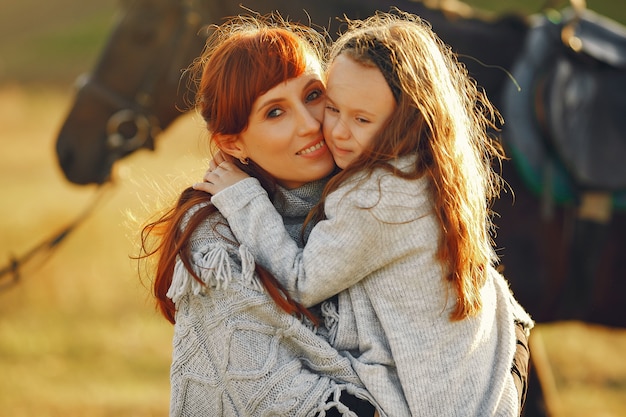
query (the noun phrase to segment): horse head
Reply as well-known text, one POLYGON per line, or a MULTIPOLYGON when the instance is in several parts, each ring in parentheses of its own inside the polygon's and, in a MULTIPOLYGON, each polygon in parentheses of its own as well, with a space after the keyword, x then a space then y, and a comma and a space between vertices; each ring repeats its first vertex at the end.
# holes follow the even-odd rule
POLYGON ((75 100, 58 135, 56 149, 59 163, 68 180, 76 184, 102 183, 108 180, 113 163, 117 160, 140 148, 152 148, 156 136, 180 114, 180 107, 185 105, 184 70, 202 48, 205 39, 197 35, 203 19, 198 10, 190 3, 171 0, 140 0, 133 2, 117 22, 102 54, 92 73, 78 78, 75 100))

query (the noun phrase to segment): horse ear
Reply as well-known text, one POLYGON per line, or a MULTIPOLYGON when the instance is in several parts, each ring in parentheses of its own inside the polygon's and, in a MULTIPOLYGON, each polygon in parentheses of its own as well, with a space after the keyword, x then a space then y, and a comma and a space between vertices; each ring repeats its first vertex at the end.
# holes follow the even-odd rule
POLYGON ((247 157, 245 152, 245 148, 238 135, 234 134, 221 134, 217 133, 219 134, 214 134, 214 140, 217 145, 221 151, 225 153, 238 159, 247 157))

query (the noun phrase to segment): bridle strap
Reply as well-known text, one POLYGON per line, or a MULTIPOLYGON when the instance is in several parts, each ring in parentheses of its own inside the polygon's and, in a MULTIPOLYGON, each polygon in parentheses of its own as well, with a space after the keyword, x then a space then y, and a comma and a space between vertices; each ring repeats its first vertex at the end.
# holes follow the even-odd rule
POLYGON ((107 147, 112 161, 147 145, 161 130, 162 124, 152 109, 153 101, 153 94, 160 76, 166 71, 168 76, 179 77, 182 69, 184 58, 182 51, 196 35, 202 21, 194 1, 185 1, 180 4, 181 9, 181 17, 178 25, 170 39, 156 56, 165 65, 148 65, 150 71, 143 77, 143 81, 134 97, 128 98, 109 88, 91 75, 82 75, 77 79, 76 84, 78 91, 95 95, 96 99, 117 109, 106 123, 107 147), (132 137, 125 137, 119 129, 124 125, 133 124, 135 133, 132 137), (165 59, 172 56, 174 59, 165 59))
POLYGON ((106 87, 96 80, 89 74, 81 74, 75 82, 75 86, 79 94, 82 92, 92 94, 101 101, 113 107, 123 109, 128 108, 138 110, 148 110, 141 107, 137 102, 126 98, 120 94, 106 87))
POLYGON ((0 269, 0 290, 4 290, 18 283, 23 275, 22 272, 25 267, 31 264, 38 258, 39 262, 34 268, 42 266, 44 262, 50 258, 56 248, 94 212, 97 204, 101 201, 105 194, 110 189, 111 185, 104 184, 99 187, 94 197, 78 216, 71 222, 49 238, 45 239, 21 256, 17 257, 12 256, 8 265, 0 269))

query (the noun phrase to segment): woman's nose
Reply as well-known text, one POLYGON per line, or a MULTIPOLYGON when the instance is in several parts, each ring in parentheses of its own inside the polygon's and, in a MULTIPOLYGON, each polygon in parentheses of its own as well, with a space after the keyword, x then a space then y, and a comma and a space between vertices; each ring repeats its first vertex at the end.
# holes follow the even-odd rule
POLYGON ((319 119, 307 109, 303 109, 300 113, 300 117, 298 119, 298 127, 301 134, 305 135, 309 133, 318 133, 321 129, 321 120, 317 120, 319 119))

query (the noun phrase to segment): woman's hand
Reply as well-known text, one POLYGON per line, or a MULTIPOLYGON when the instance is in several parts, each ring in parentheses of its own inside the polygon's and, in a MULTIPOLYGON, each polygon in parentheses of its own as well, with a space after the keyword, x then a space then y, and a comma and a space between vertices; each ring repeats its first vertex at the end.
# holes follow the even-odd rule
POLYGON ((216 153, 210 162, 209 167, 203 177, 203 182, 195 183, 192 187, 197 190, 201 190, 213 195, 250 176, 238 168, 232 161, 232 157, 224 154, 221 151, 216 153))

